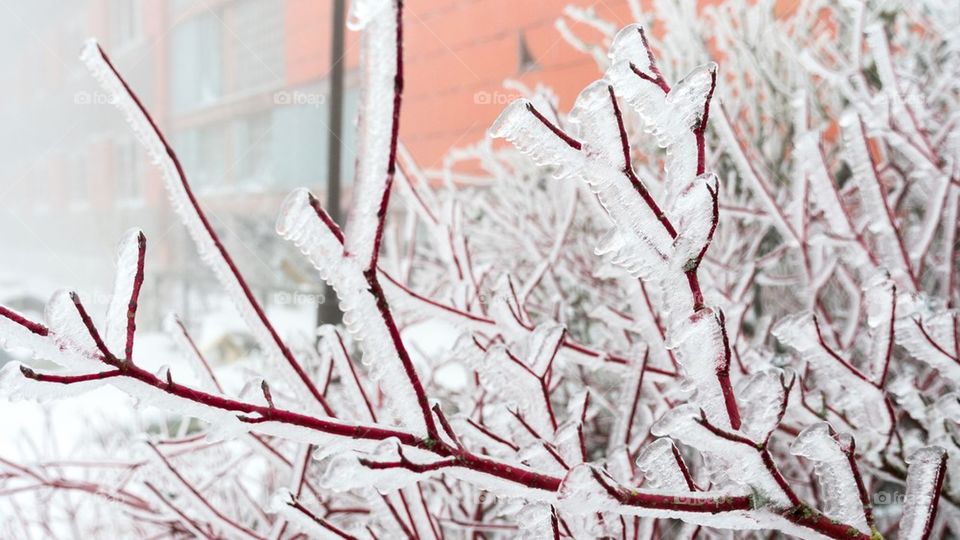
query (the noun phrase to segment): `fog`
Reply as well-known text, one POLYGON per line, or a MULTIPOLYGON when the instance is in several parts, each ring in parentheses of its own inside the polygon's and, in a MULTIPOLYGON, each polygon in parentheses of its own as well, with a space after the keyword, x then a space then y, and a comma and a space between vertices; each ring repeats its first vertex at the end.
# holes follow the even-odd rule
MULTIPOLYGON (((224 3, 146 0, 79 1, 19 1, 2 3, 0 75, 3 85, 0 160, 0 247, 5 255, 0 274, 0 300, 35 315, 51 293, 60 288, 76 289, 95 313, 105 306, 112 282, 116 245, 126 230, 139 226, 148 238, 147 276, 141 314, 145 328, 156 328, 166 312, 176 311, 188 320, 218 301, 211 274, 194 254, 191 243, 167 203, 160 177, 109 96, 99 89, 78 58, 86 39, 96 37, 172 141, 210 218, 264 300, 282 293, 312 303, 319 293, 316 284, 287 261, 288 250, 271 232, 282 195, 300 184, 323 193, 328 139, 323 81, 291 84, 285 64, 284 2, 271 0, 224 3)), ((352 134, 342 132, 345 174, 352 168, 352 134)), ((355 96, 346 96, 347 116, 352 116, 355 96)), ((318 43, 321 39, 321 19, 316 20, 318 43)))

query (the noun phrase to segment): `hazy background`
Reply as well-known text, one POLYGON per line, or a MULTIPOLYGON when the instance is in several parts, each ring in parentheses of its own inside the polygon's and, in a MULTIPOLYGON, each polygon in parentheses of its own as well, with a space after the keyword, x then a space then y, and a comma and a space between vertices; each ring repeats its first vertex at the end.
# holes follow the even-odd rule
MULTIPOLYGON (((167 312, 178 311, 207 345, 223 337, 204 328, 206 316, 220 303, 210 272, 199 263, 184 231, 169 209, 159 176, 123 120, 77 59, 85 39, 95 35, 173 142, 206 211, 263 301, 306 312, 300 323, 309 331, 312 305, 322 298, 314 276, 272 233, 279 201, 294 187, 307 186, 320 195, 325 193, 329 137, 339 142, 346 201, 355 160, 358 35, 347 31, 342 61, 346 71, 342 130, 334 135, 329 131, 332 0, 1 0, 0 4, 0 138, 0 247, 4 256, 0 271, 0 301, 36 316, 51 293, 58 288, 77 289, 94 313, 105 307, 112 278, 115 246, 126 229, 142 227, 148 239, 147 279, 139 319, 142 329, 153 329, 167 312)), ((501 86, 505 79, 517 79, 529 85, 542 82, 557 89, 563 108, 598 73, 594 60, 564 43, 554 25, 566 4, 594 8, 599 16, 623 25, 632 20, 626 0, 590 1, 412 0, 406 2, 406 81, 401 138, 424 169, 440 167, 446 148, 478 142, 498 112, 516 95, 501 86)))

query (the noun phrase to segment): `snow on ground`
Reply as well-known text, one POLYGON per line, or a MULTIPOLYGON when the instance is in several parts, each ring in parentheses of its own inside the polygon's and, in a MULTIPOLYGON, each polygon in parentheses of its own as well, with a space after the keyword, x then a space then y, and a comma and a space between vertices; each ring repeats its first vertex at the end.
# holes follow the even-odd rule
MULTIPOLYGON (((49 402, 15 401, 0 397, 0 457, 28 462, 40 458, 78 459, 88 440, 97 434, 141 430, 144 426, 162 422, 167 417, 165 412, 152 407, 138 407, 135 400, 114 387, 108 385, 85 394, 49 402)), ((217 363, 214 348, 217 340, 230 333, 247 334, 247 329, 238 313, 226 298, 208 299, 202 314, 189 329, 199 348, 207 354, 219 379, 230 394, 238 392, 255 369, 256 361, 230 364, 217 363)), ((462 364, 447 360, 447 351, 451 350, 458 335, 456 328, 442 321, 433 320, 418 323, 405 329, 402 334, 417 365, 440 363, 433 373, 435 382, 451 391, 458 391, 467 385, 469 372, 462 364)), ((195 386, 200 382, 193 369, 178 352, 171 338, 161 331, 140 327, 135 340, 134 357, 140 366, 155 373, 168 366, 177 382, 195 386)), ((38 320, 42 319, 42 306, 57 287, 36 277, 28 278, 0 275, 0 302, 26 298, 36 308, 26 310, 26 314, 38 320)), ((316 307, 308 302, 267 306, 268 315, 285 339, 298 335, 311 338, 315 327, 316 307)), ((101 291, 81 291, 81 296, 96 320, 105 309, 109 298, 101 291)), ((15 352, 5 354, 12 360, 26 360, 15 352)))

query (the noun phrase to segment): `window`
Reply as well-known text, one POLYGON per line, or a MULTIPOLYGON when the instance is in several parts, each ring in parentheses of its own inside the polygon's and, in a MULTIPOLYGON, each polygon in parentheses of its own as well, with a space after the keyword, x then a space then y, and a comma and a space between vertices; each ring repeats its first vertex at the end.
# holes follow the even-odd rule
POLYGON ((111 33, 114 45, 120 45, 137 40, 141 37, 142 21, 141 0, 112 0, 109 13, 111 29, 111 33))
POLYGON ((127 140, 119 141, 114 144, 114 165, 113 172, 115 188, 115 197, 117 201, 126 203, 137 202, 142 199, 142 184, 145 180, 142 175, 143 171, 140 151, 140 147, 134 140, 127 140))
POLYGON ((225 164, 226 154, 224 128, 218 124, 211 124, 179 133, 176 138, 175 146, 186 174, 190 180, 191 184, 199 191, 210 191, 222 186, 226 169, 225 164))
MULTIPOLYGON (((271 156, 274 173, 272 180, 277 187, 309 186, 320 191, 324 191, 328 165, 329 123, 329 106, 325 104, 320 106, 305 105, 277 107, 274 111, 275 127, 271 133, 273 150, 271 156)), ((360 93, 357 88, 346 87, 343 98, 343 122, 340 136, 341 164, 341 185, 346 186, 352 183, 356 158, 355 149, 357 138, 355 118, 358 110, 360 93)), ((319 96, 326 89, 319 86, 310 86, 297 91, 319 96)))
POLYGON ((268 111, 237 119, 234 128, 234 154, 236 158, 236 175, 239 184, 265 186, 272 182, 271 178, 272 118, 268 111))
POLYGON ((223 64, 222 39, 222 27, 215 14, 206 12, 184 22, 175 29, 171 42, 171 64, 173 68, 170 75, 171 85, 172 104, 175 111, 182 112, 196 109, 215 103, 223 94, 222 81, 223 64))
POLYGON ((282 83, 284 71, 284 7, 276 0, 241 0, 232 6, 225 16, 224 22, 230 26, 229 39, 233 78, 233 91, 240 92, 267 88, 282 83))

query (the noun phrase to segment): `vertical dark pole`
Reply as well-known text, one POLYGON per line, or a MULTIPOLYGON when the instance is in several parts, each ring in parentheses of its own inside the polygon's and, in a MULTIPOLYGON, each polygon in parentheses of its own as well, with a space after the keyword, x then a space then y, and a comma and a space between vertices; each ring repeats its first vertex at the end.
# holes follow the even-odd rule
MULTIPOLYGON (((332 27, 331 66, 329 74, 329 124, 327 184, 326 211, 335 222, 342 223, 340 206, 341 190, 341 147, 343 118, 344 66, 343 62, 345 33, 344 29, 345 17, 345 0, 333 0, 332 27)), ((341 317, 334 291, 329 287, 325 287, 324 301, 318 305, 318 323, 337 324, 341 317)))

